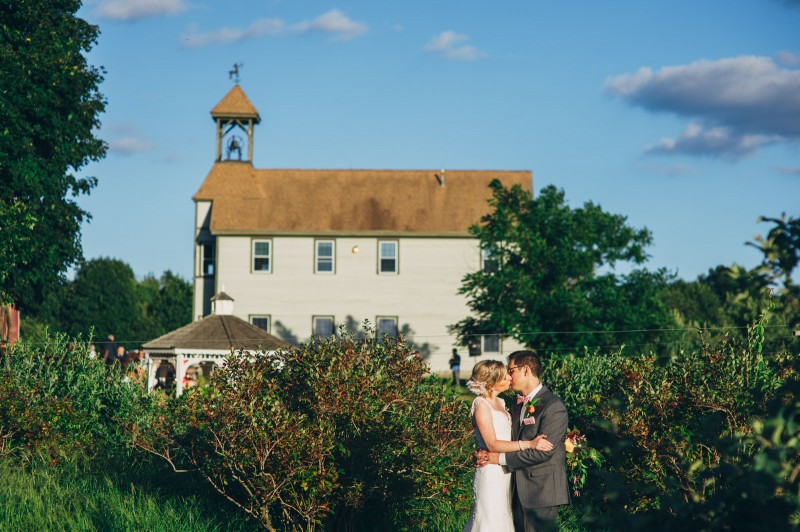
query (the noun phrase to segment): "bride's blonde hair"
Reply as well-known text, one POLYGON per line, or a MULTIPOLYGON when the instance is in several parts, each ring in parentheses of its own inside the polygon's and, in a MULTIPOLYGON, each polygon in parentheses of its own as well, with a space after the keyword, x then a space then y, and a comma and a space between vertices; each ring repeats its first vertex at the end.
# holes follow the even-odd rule
POLYGON ((485 360, 479 362, 474 366, 470 380, 474 382, 483 384, 485 389, 484 394, 492 388, 505 377, 506 370, 502 362, 494 360, 485 360))

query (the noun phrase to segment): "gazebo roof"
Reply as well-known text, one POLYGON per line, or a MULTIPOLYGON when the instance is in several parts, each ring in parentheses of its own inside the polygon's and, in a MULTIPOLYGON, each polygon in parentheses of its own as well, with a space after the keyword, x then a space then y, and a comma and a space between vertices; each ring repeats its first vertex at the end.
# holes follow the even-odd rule
POLYGON ((222 315, 212 314, 198 321, 189 324, 148 342, 143 345, 144 349, 155 350, 186 349, 206 349, 213 351, 236 349, 254 350, 259 349, 267 351, 289 347, 289 343, 233 315, 222 315))

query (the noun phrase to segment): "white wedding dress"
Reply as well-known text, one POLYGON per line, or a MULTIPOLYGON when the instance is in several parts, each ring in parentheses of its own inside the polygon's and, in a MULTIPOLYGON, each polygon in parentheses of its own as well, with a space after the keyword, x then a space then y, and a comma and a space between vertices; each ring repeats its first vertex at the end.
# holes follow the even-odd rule
MULTIPOLYGON (((464 528, 464 532, 514 532, 513 520, 511 506, 511 475, 504 466, 488 464, 475 470, 473 482, 474 502, 470 519, 464 528)), ((510 415, 506 410, 500 411, 493 407, 489 401, 481 397, 477 397, 473 402, 471 412, 478 448, 488 450, 486 445, 474 421, 474 411, 481 400, 490 405, 496 439, 510 441, 512 428, 510 415)))

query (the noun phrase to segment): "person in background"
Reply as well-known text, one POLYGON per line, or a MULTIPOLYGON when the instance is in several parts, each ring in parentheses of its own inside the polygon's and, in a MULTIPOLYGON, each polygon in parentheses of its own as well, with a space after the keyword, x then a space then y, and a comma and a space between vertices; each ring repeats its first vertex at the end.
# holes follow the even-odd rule
POLYGON ((456 386, 460 385, 460 366, 461 358, 458 353, 456 348, 452 348, 452 356, 449 362, 450 368, 452 373, 453 385, 456 386))
POLYGON ((114 362, 120 365, 124 371, 127 365, 127 360, 126 356, 125 347, 121 345, 118 345, 117 348, 114 362))
POLYGON ((101 354, 104 362, 109 366, 113 365, 116 360, 117 348, 114 335, 113 334, 109 334, 106 341, 102 344, 101 354))
POLYGON ((135 352, 130 353, 130 359, 127 372, 130 376, 130 378, 133 382, 144 383, 146 375, 145 360, 144 350, 140 348, 135 352))

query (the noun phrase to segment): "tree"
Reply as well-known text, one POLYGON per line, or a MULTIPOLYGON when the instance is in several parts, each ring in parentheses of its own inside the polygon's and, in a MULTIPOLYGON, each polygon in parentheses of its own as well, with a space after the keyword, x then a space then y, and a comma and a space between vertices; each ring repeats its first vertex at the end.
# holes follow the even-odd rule
POLYGON ((139 344, 157 337, 191 322, 192 287, 189 282, 168 270, 158 278, 150 274, 137 283, 130 266, 121 260, 102 258, 82 263, 74 280, 49 293, 42 304, 24 316, 22 326, 25 339, 46 339, 45 331, 66 333, 72 336, 81 334, 85 339, 91 329, 95 331, 94 340, 103 340, 110 332, 120 340, 139 344))
POLYGON ((84 55, 95 43, 100 30, 74 15, 82 3, 78 0, 26 0, 0 3, 0 301, 14 301, 22 310, 36 306, 54 286, 64 281, 66 270, 81 258, 80 225, 90 215, 77 205, 76 196, 90 192, 96 183, 96 178, 76 175, 79 170, 91 161, 97 161, 105 155, 106 145, 92 134, 107 103, 98 90, 103 71, 88 65, 84 55))
POLYGON ((192 287, 190 283, 167 269, 160 278, 149 275, 138 284, 138 297, 140 309, 139 316, 140 320, 136 333, 136 338, 147 339, 152 339, 192 322, 191 310, 192 306, 192 287))
POLYGON ((768 232, 766 238, 759 235, 755 235, 755 242, 748 242, 747 245, 753 246, 763 254, 762 266, 753 271, 767 278, 772 286, 776 286, 782 281, 784 292, 788 293, 793 292, 796 297, 798 293, 797 287, 793 280, 792 275, 795 269, 800 263, 800 218, 787 218, 784 213, 780 218, 759 217, 759 221, 773 223, 774 227, 768 232))
POLYGON ((636 269, 626 276, 615 275, 613 268, 620 261, 641 265, 646 259, 645 247, 653 241, 649 230, 629 227, 624 216, 604 212, 601 207, 590 202, 579 208, 570 208, 566 203, 564 191, 548 185, 536 199, 517 185, 507 189, 497 179, 490 184, 494 194, 490 201, 493 211, 482 218, 480 223, 469 228, 495 266, 465 275, 459 293, 467 296, 472 315, 450 327, 465 344, 472 335, 499 334, 512 337, 531 348, 550 350, 576 350, 585 345, 593 346, 628 343, 643 344, 655 342, 658 338, 647 330, 667 328, 673 323, 669 309, 662 301, 661 294, 671 278, 665 271, 651 272, 636 269), (621 334, 623 330, 640 330, 636 333, 621 334))
POLYGON ((93 326, 96 339, 105 339, 108 334, 114 334, 118 342, 124 343, 135 340, 139 343, 151 339, 137 337, 137 326, 141 321, 141 307, 139 303, 136 278, 130 266, 124 262, 116 259, 101 258, 85 262, 77 272, 75 279, 70 285, 66 295, 67 303, 62 308, 62 322, 67 333, 73 336, 81 335, 85 338, 93 326))

